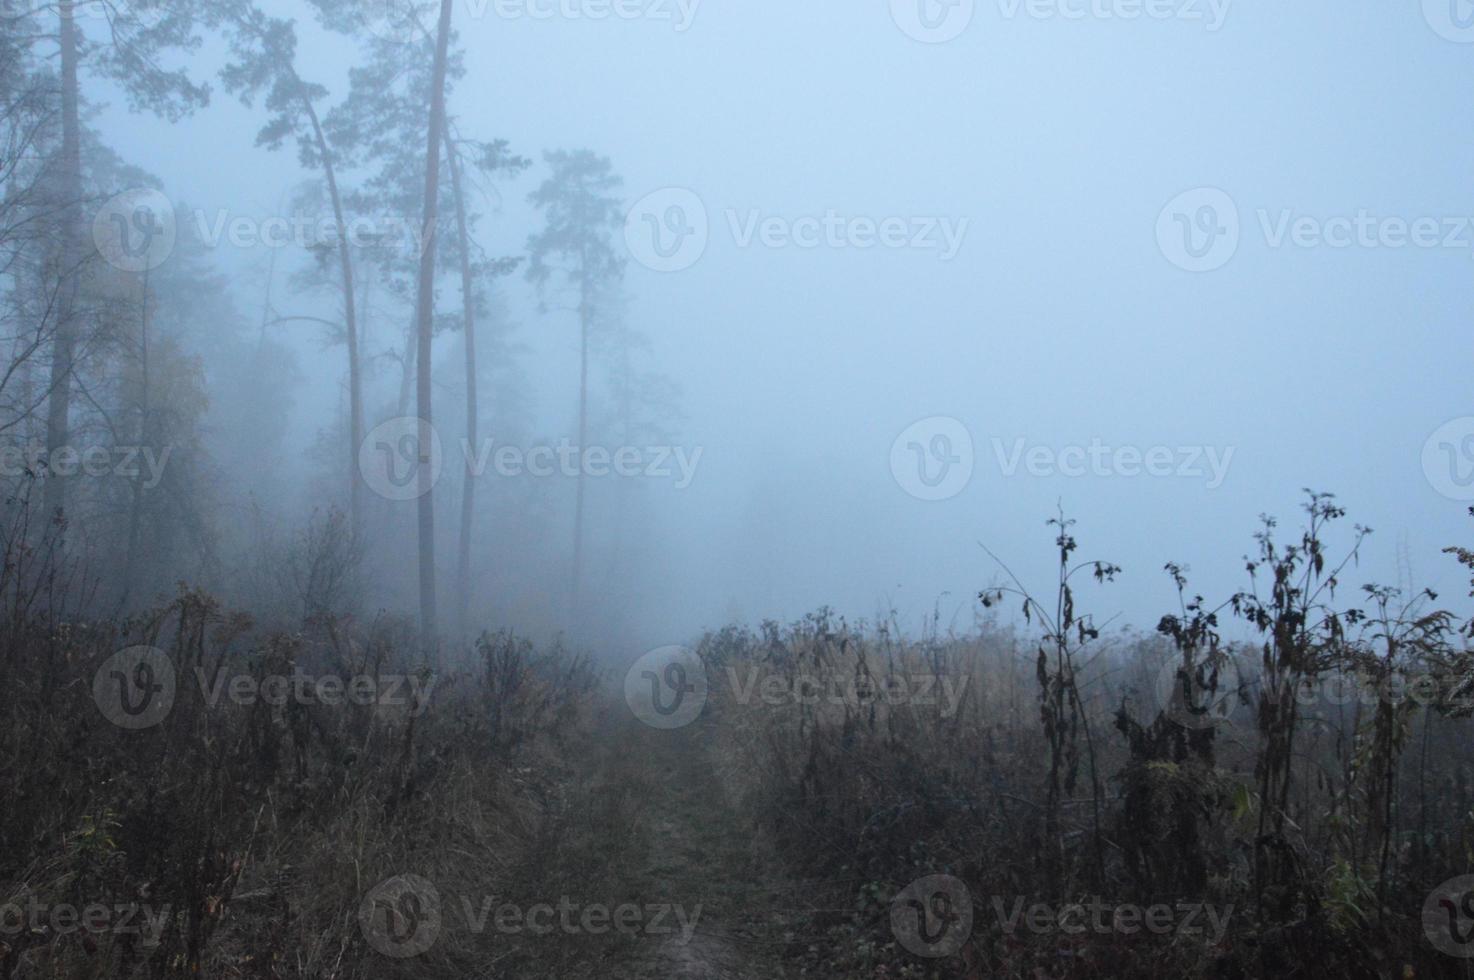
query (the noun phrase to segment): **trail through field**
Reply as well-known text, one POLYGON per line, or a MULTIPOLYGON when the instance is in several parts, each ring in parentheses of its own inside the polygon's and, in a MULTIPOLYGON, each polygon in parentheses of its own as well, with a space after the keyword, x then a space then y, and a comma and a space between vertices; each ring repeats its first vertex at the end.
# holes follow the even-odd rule
POLYGON ((613 709, 600 727, 606 733, 593 757, 585 760, 550 819, 539 869, 527 869, 545 883, 556 882, 575 902, 641 906, 644 926, 638 934, 598 945, 580 937, 553 937, 526 948, 516 976, 596 976, 613 980, 749 980, 777 980, 785 976, 778 953, 783 942, 793 940, 789 924, 792 896, 781 897, 782 875, 750 828, 737 817, 704 721, 670 732, 650 728, 613 709))
POLYGON ((633 722, 622 727, 628 759, 644 766, 644 783, 650 794, 641 829, 645 860, 638 873, 656 895, 663 894, 689 911, 701 907, 700 923, 688 942, 678 936, 653 948, 631 975, 717 979, 780 976, 771 958, 775 914, 766 884, 772 877, 749 828, 740 825, 712 757, 707 730, 698 723, 686 729, 662 732, 633 722))

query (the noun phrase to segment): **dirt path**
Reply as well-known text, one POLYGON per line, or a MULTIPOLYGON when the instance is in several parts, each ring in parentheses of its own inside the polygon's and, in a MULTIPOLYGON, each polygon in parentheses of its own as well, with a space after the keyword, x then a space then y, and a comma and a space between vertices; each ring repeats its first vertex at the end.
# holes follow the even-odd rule
POLYGON ((636 724, 626 726, 625 743, 644 759, 651 792, 645 825, 647 861, 639 873, 655 890, 690 909, 701 905, 700 925, 688 943, 677 938, 653 949, 633 977, 653 976, 729 980, 737 978, 775 978, 783 976, 776 956, 780 925, 773 903, 773 883, 777 872, 738 815, 712 757, 709 728, 703 722, 675 731, 659 731, 636 724))
POLYGON ((622 724, 618 741, 629 764, 641 770, 641 786, 647 794, 640 827, 645 859, 634 875, 649 890, 690 911, 700 908, 700 920, 688 941, 679 935, 647 948, 627 972, 611 974, 621 978, 665 977, 710 980, 771 980, 784 976, 778 954, 783 931, 773 892, 780 873, 737 810, 714 758, 709 720, 673 731, 659 731, 630 720, 622 724))
POLYGON ((523 936, 499 960, 497 976, 579 978, 588 976, 611 980, 780 980, 785 976, 778 953, 786 931, 774 890, 782 875, 738 815, 716 767, 707 721, 674 731, 657 731, 636 720, 612 706, 602 724, 598 750, 575 767, 580 772, 549 819, 536 859, 522 870, 522 879, 536 883, 524 900, 550 902, 565 896, 576 906, 640 906, 643 926, 636 934, 592 936, 557 934, 536 939, 523 936))

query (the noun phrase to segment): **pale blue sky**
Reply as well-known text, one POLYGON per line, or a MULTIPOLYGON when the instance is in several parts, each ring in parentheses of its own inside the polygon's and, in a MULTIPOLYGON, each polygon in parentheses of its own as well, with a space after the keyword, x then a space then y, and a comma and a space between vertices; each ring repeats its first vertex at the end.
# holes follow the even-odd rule
MULTIPOLYGON (((1405 536, 1417 585, 1435 585, 1460 609, 1465 579, 1440 548, 1474 540, 1466 504, 1438 493, 1421 465, 1425 440, 1448 420, 1474 415, 1469 376, 1474 335, 1474 225, 1453 248, 1272 247, 1260 226, 1281 216, 1474 219, 1474 46, 1441 38, 1417 4, 1233 3, 1218 32, 1195 20, 1009 18, 1003 0, 979 2, 967 31, 947 44, 919 44, 898 27, 885 0, 705 0, 683 33, 664 20, 466 19, 481 4, 457 8, 471 69, 452 106, 465 132, 506 138, 528 156, 555 147, 589 147, 612 158, 632 201, 665 186, 697 193, 711 217, 711 241, 695 266, 662 275, 630 263, 635 319, 686 391, 683 443, 704 447, 701 473, 689 491, 663 495, 654 630, 673 633, 716 622, 733 605, 749 617, 793 617, 820 603, 868 616, 889 596, 914 625, 941 592, 946 616, 994 576, 980 539, 1040 589, 1051 574, 1047 517, 1062 499, 1089 554, 1115 560, 1128 574, 1090 606, 1149 628, 1173 601, 1162 563, 1189 562, 1196 588, 1220 598, 1244 584, 1241 561, 1262 510, 1294 526, 1303 485, 1333 491, 1375 534, 1354 580, 1395 581, 1399 539, 1405 536), (808 215, 966 219, 967 237, 951 262, 928 250, 740 247, 727 211, 793 220, 808 215), (1222 487, 1189 477, 1005 477, 992 441, 1047 446, 1231 446, 1235 454, 1222 487), (913 422, 933 415, 961 420, 976 443, 975 475, 959 496, 938 503, 913 499, 891 475, 891 442, 913 422), (1226 191, 1243 221, 1237 254, 1219 270, 1192 274, 1173 265, 1157 245, 1157 216, 1177 194, 1202 186, 1226 191)), ((194 206, 265 212, 299 175, 291 154, 267 155, 251 147, 258 118, 218 92, 215 106, 180 128, 110 110, 101 123, 113 141, 194 206)), ((570 324, 537 315, 531 292, 518 280, 508 296, 533 352, 527 363, 547 432, 570 426, 575 365, 570 324)), ((516 251, 533 224, 525 199, 541 170, 512 187, 485 241, 497 251, 516 251)), ((308 29, 306 71, 338 93, 353 50, 308 29)), ((304 337, 302 354, 334 378, 339 365, 304 337)), ((303 413, 332 407, 326 385, 303 413)))

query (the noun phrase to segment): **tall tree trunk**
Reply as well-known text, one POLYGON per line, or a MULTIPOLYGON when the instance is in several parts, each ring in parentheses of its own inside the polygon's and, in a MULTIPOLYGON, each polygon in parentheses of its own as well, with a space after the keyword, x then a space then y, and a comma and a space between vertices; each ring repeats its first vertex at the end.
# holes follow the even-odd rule
POLYGON ((582 576, 584 508, 585 498, 584 460, 586 451, 588 378, 589 370, 589 331, 590 305, 586 256, 583 263, 584 273, 581 280, 579 312, 580 326, 580 373, 578 423, 578 471, 576 477, 576 499, 571 594, 572 613, 575 623, 579 622, 581 580, 582 576))
POLYGON ((447 127, 444 136, 456 209, 458 241, 460 254, 463 312, 463 331, 466 379, 466 444, 470 450, 466 454, 462 499, 458 562, 458 590, 457 625, 459 634, 464 638, 469 628, 469 600, 471 585, 471 548, 476 476, 471 462, 477 456, 478 430, 478 392, 475 306, 470 251, 470 241, 460 159, 447 127))
POLYGON ((274 310, 272 302, 272 297, 278 249, 269 249, 268 269, 265 288, 257 352, 258 360, 264 355, 267 339, 267 331, 274 317, 274 310))
MULTIPOLYGON (((139 417, 137 429, 137 446, 144 447, 151 446, 151 400, 149 317, 149 274, 146 270, 143 275, 140 326, 140 374, 139 417)), ((125 560, 124 590, 119 606, 125 611, 138 575, 142 525, 144 490, 142 468, 137 468, 132 480, 128 533, 125 560)))
MULTIPOLYGON (((54 334, 48 398, 47 438, 48 460, 67 445, 70 437, 69 415, 76 333, 76 311, 82 253, 82 202, 83 188, 80 140, 78 41, 73 0, 61 0, 59 7, 60 25, 60 64, 62 79, 62 141, 60 171, 56 185, 59 199, 56 203, 62 226, 58 292, 57 322, 54 334)), ((48 519, 65 507, 65 482, 51 470, 44 485, 44 502, 48 519)))
MULTIPOLYGON (((360 528, 363 490, 358 465, 364 433, 360 363, 353 270, 345 217, 332 154, 315 107, 294 65, 288 61, 280 61, 277 66, 295 86, 294 94, 305 117, 311 125, 314 144, 320 159, 338 231, 338 249, 344 308, 347 353, 349 364, 349 401, 350 423, 349 468, 351 533, 356 535, 360 528)), ((236 22, 245 30, 253 34, 264 47, 270 48, 271 41, 249 17, 237 17, 236 22)))
MULTIPOLYGON (((634 376, 628 337, 621 337, 619 351, 620 391, 619 398, 622 438, 620 449, 634 445, 633 404, 634 376)), ((611 577, 617 582, 623 555, 625 525, 629 512, 629 480, 618 480, 615 490, 615 511, 612 529, 613 536, 610 565, 611 577)))
MULTIPOLYGON (((417 410, 419 417, 419 444, 422 454, 431 443, 432 425, 431 382, 435 271, 437 243, 440 150, 445 124, 445 89, 453 0, 442 0, 437 39, 427 142, 422 249, 417 302, 418 344, 417 410)), ((423 459, 418 469, 419 489, 418 510, 421 628, 427 648, 433 648, 438 631, 436 603, 434 521, 432 468, 423 459)))
POLYGON ((406 328, 404 352, 401 362, 401 383, 397 406, 397 415, 402 417, 408 413, 410 400, 415 389, 418 337, 417 313, 410 318, 406 328))
POLYGON ((349 462, 351 534, 357 535, 361 531, 363 489, 358 467, 358 462, 364 436, 364 423, 354 279, 346 221, 332 156, 314 106, 304 95, 301 102, 312 127, 332 205, 337 229, 339 259, 344 307, 347 354, 349 365, 349 403, 350 417, 349 462))

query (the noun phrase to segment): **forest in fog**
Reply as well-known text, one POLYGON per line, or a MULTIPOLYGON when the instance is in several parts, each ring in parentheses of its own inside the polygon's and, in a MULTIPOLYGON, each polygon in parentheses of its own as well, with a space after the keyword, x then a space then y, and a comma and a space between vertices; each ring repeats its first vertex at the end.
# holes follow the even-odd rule
POLYGON ((88 574, 87 602, 117 615, 140 609, 187 581, 272 617, 381 608, 415 612, 423 632, 468 637, 492 610, 544 632, 619 613, 642 530, 637 481, 690 485, 702 452, 674 446, 669 431, 679 417, 679 385, 658 370, 657 352, 631 321, 623 279, 621 179, 607 158, 584 148, 536 154, 535 225, 514 255, 493 254, 476 237, 503 190, 534 165, 493 133, 474 133, 445 107, 464 72, 465 50, 435 45, 437 21, 370 32, 360 3, 319 6, 321 22, 364 45, 339 99, 309 74, 293 22, 247 3, 212 6, 79 4, 72 19, 19 7, 7 15, 6 318, 11 351, 4 378, 6 478, 18 504, 39 524, 65 514, 66 559, 88 574), (255 110, 257 146, 295 158, 300 178, 279 191, 280 212, 262 215, 176 204, 142 161, 124 160, 88 122, 97 88, 180 126, 224 95, 255 110), (562 394, 576 421, 556 438, 532 431, 518 340, 500 292, 513 282, 533 290, 548 328, 564 331, 579 368, 575 386, 562 394), (312 389, 332 392, 306 446, 288 441, 295 405, 312 389), (174 66, 208 35, 226 41, 226 60, 212 77, 174 66), (233 247, 261 252, 263 268, 223 269, 217 251, 233 247), (321 354, 306 364, 287 341, 310 333, 321 354), (497 497, 475 492, 495 480, 497 497))
POLYGON ((1254 8, 1224 0, 901 0, 821 5, 687 0, 0 0, 0 968, 10 978, 731 978, 1470 977, 1474 972, 1474 430, 1465 368, 1474 298, 1474 120, 1459 98, 1474 72, 1474 22, 1463 0, 1427 0, 1404 9, 1254 8))

